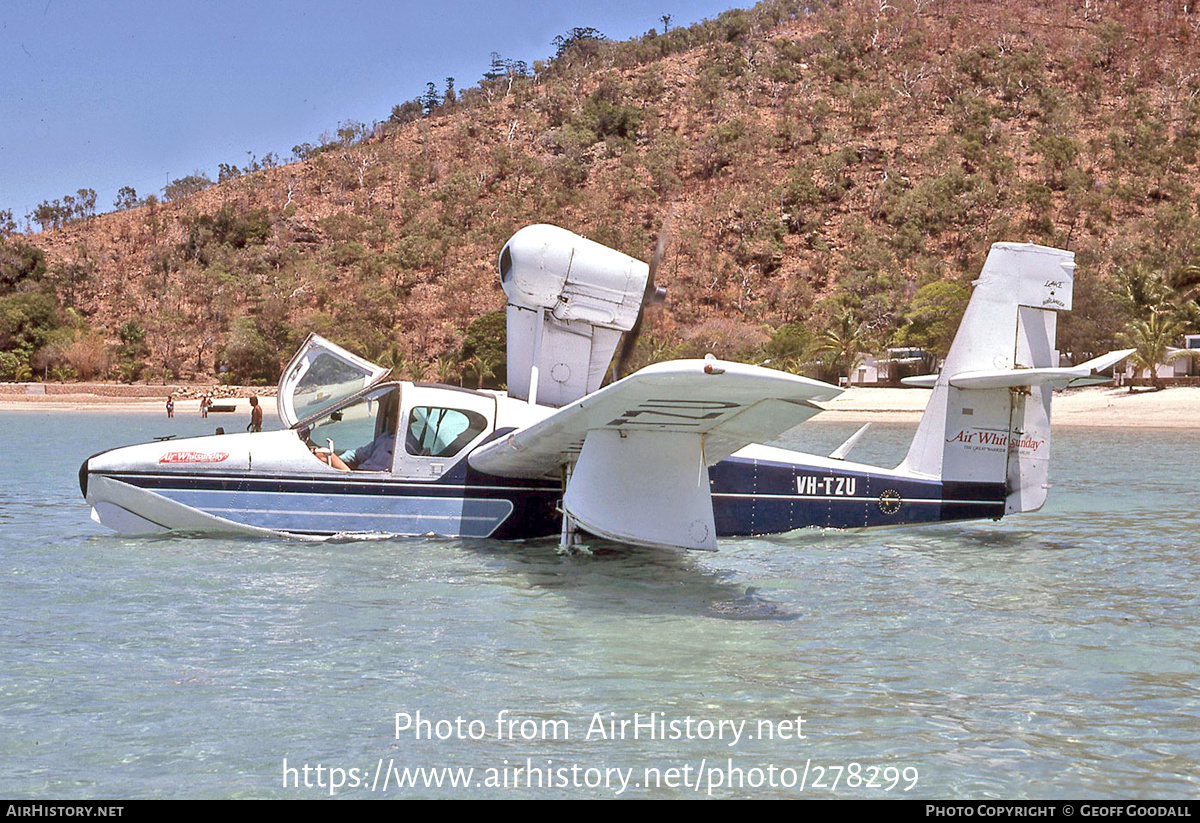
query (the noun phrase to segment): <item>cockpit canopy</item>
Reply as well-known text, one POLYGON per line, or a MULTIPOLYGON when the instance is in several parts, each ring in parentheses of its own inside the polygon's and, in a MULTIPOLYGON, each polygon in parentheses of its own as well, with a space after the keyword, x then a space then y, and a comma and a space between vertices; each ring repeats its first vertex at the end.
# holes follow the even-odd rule
POLYGON ((383 382, 390 370, 375 365, 312 333, 286 368, 278 386, 278 408, 281 422, 297 431, 310 448, 337 455, 338 461, 323 459, 341 470, 388 471, 404 476, 422 478, 436 477, 493 430, 496 408, 495 396, 459 388, 407 383, 383 382))
POLYGON ((386 378, 390 371, 353 354, 316 334, 310 334, 284 370, 278 385, 277 408, 281 422, 289 429, 299 422, 313 417, 386 378))

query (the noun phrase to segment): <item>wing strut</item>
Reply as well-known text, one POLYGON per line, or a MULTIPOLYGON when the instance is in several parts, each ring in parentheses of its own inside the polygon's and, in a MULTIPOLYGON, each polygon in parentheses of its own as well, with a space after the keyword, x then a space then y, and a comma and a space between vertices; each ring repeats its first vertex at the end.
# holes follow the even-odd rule
MULTIPOLYGON (((582 548, 582 540, 578 533, 578 523, 561 502, 557 509, 562 515, 562 526, 558 553, 563 554, 572 553, 582 548)), ((575 463, 569 462, 563 465, 563 488, 566 489, 570 485, 575 463)))

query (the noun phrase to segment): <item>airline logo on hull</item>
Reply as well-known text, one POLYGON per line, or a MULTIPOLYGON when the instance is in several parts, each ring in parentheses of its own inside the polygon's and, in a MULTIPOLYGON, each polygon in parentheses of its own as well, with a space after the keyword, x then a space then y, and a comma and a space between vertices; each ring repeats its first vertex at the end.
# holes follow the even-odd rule
POLYGON ((218 463, 227 459, 230 455, 224 452, 210 453, 187 451, 177 451, 164 454, 159 460, 160 464, 206 463, 218 463))

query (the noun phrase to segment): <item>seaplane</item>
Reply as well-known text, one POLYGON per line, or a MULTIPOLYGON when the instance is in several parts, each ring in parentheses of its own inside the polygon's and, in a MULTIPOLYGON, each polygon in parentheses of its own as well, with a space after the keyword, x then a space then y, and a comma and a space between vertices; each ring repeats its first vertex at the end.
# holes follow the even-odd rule
POLYGON ((312 334, 282 372, 276 401, 283 430, 152 442, 105 451, 83 462, 79 484, 96 522, 124 534, 219 533, 316 539, 424 535, 501 540, 555 538, 569 551, 588 535, 629 545, 715 551, 721 537, 774 534, 812 527, 850 529, 1003 517, 1042 508, 1049 484, 1052 390, 1070 385, 1109 379, 1101 374, 1131 352, 1113 352, 1075 366, 1059 366, 1055 347, 1057 316, 1071 308, 1074 261, 1072 252, 1030 244, 998 243, 991 248, 940 373, 908 380, 933 390, 906 457, 892 470, 846 460, 857 435, 826 458, 766 444, 820 412, 842 389, 814 379, 712 357, 660 362, 606 383, 619 343, 625 361, 648 305, 663 298, 654 274, 663 252, 662 238, 649 264, 553 225, 531 225, 516 232, 499 254, 499 274, 507 300, 507 391, 483 391, 387 378, 389 371, 312 334))

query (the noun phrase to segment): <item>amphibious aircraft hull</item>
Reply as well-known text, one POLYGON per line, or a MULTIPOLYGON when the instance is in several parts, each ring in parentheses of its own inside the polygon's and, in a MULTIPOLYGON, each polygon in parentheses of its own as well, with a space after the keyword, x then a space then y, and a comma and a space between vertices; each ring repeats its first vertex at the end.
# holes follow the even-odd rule
MULTIPOLYGON (((106 452, 88 459, 80 469, 80 486, 98 521, 123 533, 160 533, 168 531, 253 534, 319 538, 361 535, 435 535, 472 538, 529 539, 558 535, 561 523, 562 482, 521 480, 478 473, 464 460, 436 480, 420 482, 368 474, 316 475, 294 472, 188 471, 106 466, 106 452)), ((812 527, 840 529, 1002 517, 1006 490, 1003 483, 951 483, 917 479, 814 457, 810 463, 794 462, 797 452, 752 446, 708 469, 717 535, 721 537, 772 534, 812 527)))

